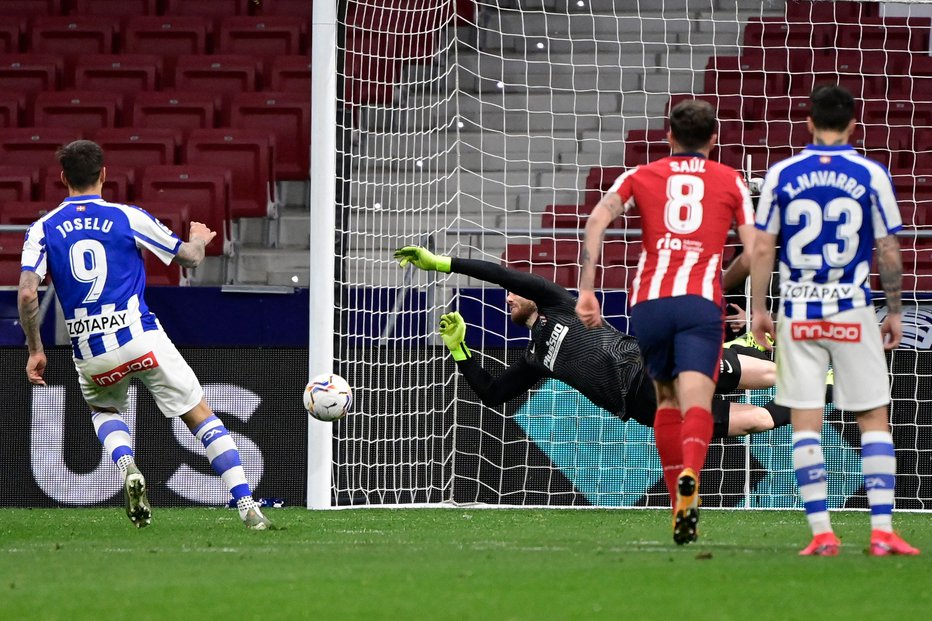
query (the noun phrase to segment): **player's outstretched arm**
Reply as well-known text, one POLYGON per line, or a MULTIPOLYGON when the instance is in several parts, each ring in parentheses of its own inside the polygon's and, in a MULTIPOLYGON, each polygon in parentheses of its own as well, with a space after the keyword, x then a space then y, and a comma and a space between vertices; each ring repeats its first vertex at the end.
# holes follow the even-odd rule
POLYGON ((882 286, 885 294, 888 313, 881 326, 881 330, 884 340, 884 348, 890 350, 898 347, 902 338, 902 321, 901 317, 902 309, 901 295, 902 279, 902 261, 899 242, 894 235, 889 235, 876 240, 877 246, 876 250, 878 269, 882 286))
POLYGON ((501 376, 496 378, 486 371, 472 355, 464 343, 466 328, 465 321, 457 311, 442 316, 440 322, 440 334, 446 346, 451 353, 460 371, 485 406, 496 406, 506 402, 526 392, 542 377, 522 359, 507 368, 501 376))
POLYGON ((190 227, 188 241, 182 243, 174 259, 174 261, 186 268, 193 268, 198 266, 204 259, 206 252, 206 247, 213 239, 216 235, 216 232, 209 229, 205 224, 191 221, 190 227))
POLYGON ((752 313, 752 333, 756 341, 768 351, 772 350, 772 345, 766 336, 775 334, 773 322, 770 312, 767 307, 767 293, 769 289, 770 280, 776 254, 776 235, 762 231, 757 231, 752 253, 751 266, 752 313))
POLYGON ((41 282, 40 278, 34 271, 21 271, 18 295, 18 307, 20 322, 25 334, 29 355, 26 367, 27 378, 32 384, 45 385, 43 375, 47 363, 41 338, 39 320, 38 288, 41 282))
POLYGON ((422 270, 461 274, 498 285, 509 291, 538 303, 554 302, 572 296, 564 288, 538 275, 522 272, 488 261, 436 255, 423 248, 415 246, 406 246, 395 251, 394 258, 399 261, 399 266, 404 267, 410 264, 422 270))
POLYGON ((393 257, 399 261, 399 267, 405 267, 409 264, 419 269, 426 271, 438 271, 444 273, 450 273, 452 258, 447 256, 437 255, 424 248, 416 246, 405 246, 395 251, 393 257))

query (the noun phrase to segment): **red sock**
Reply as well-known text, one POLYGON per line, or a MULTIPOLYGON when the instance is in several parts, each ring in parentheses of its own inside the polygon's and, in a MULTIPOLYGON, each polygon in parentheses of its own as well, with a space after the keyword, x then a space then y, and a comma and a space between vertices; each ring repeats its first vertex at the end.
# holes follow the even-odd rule
POLYGON ((685 468, 692 468, 698 475, 704 464, 713 431, 713 420, 710 410, 699 407, 691 407, 685 414, 681 430, 683 463, 685 468))
POLYGON ((682 437, 682 417, 679 409, 669 408, 663 408, 656 411, 654 425, 655 442, 663 470, 663 476, 671 498, 671 505, 675 502, 676 492, 676 481, 683 468, 682 437))

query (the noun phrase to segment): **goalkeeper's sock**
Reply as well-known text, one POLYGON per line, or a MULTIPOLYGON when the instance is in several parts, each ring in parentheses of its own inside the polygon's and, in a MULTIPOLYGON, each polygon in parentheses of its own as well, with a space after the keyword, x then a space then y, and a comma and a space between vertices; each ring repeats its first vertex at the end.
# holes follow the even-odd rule
POLYGON ((683 463, 684 468, 692 468, 698 476, 705 462, 709 443, 712 437, 714 423, 711 413, 707 408, 693 407, 686 411, 683 421, 681 432, 683 463))
POLYGON ((778 428, 791 423, 791 409, 777 404, 772 400, 763 406, 771 415, 773 422, 774 429, 778 428))
POLYGON ((246 478, 241 462, 239 451, 233 439, 222 422, 216 415, 212 415, 191 431, 204 446, 207 456, 214 471, 219 475, 239 506, 241 499, 247 498, 251 501, 251 490, 246 478))
POLYGON ((123 478, 125 479, 128 467, 134 464, 134 452, 129 428, 122 416, 116 413, 102 412, 93 412, 92 421, 97 436, 120 471, 123 478))
POLYGON ((892 515, 894 503, 896 461, 892 434, 887 431, 867 431, 861 435, 861 450, 862 468, 867 496, 871 512, 871 529, 877 531, 892 532, 892 515))
POLYGON ((793 463, 801 499, 803 500, 808 522, 814 535, 832 532, 831 524, 827 507, 827 480, 820 434, 814 431, 799 431, 793 433, 793 463))
POLYGON ((683 462, 681 436, 682 415, 678 409, 670 408, 661 408, 656 411, 654 423, 655 442, 663 470, 663 475, 671 500, 671 506, 675 504, 676 495, 677 479, 683 468, 683 462))

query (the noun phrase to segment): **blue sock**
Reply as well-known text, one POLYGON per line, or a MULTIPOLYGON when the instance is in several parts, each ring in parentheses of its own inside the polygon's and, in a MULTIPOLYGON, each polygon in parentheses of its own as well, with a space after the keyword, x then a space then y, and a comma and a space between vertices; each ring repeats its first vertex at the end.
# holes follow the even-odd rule
POLYGON ((124 478, 128 467, 134 463, 134 454, 130 432, 127 424, 119 414, 104 412, 93 412, 92 421, 98 438, 105 448, 113 461, 118 467, 124 478))
POLYGON ((808 521, 814 535, 832 532, 829 515, 827 508, 827 479, 820 436, 818 432, 802 431, 793 433, 793 462, 800 495, 804 503, 808 521))
POLYGON ((227 487, 241 512, 251 507, 254 503, 241 461, 237 446, 219 417, 212 415, 196 427, 192 432, 204 445, 208 458, 213 469, 221 478, 227 487))
POLYGON ((873 530, 892 532, 892 514, 894 506, 896 461, 894 447, 891 433, 880 431, 863 432, 861 439, 862 447, 861 452, 862 468, 867 496, 871 512, 871 526, 873 530))

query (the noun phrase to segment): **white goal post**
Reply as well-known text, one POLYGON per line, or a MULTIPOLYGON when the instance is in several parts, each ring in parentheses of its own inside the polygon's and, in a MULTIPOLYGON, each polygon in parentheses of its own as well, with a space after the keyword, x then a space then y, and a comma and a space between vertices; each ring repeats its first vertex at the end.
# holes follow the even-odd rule
MULTIPOLYGON (((313 0, 309 375, 332 371, 343 375, 354 389, 354 411, 333 425, 311 421, 308 436, 308 508, 478 503, 507 506, 667 506, 651 430, 604 412, 561 383, 547 379, 526 397, 498 408, 484 407, 459 374, 435 332, 438 315, 457 308, 468 320, 467 343, 486 368, 495 373, 522 354, 528 331, 508 323, 501 288, 461 277, 399 269, 391 252, 401 245, 425 245, 442 254, 483 259, 541 274, 571 288, 576 282, 579 235, 593 204, 622 170, 666 154, 665 119, 671 105, 684 98, 703 97, 718 108, 719 144, 712 156, 755 178, 806 143, 807 92, 820 81, 846 84, 859 102, 855 146, 890 167, 907 227, 902 236, 907 339, 890 357, 893 425, 899 472, 896 501, 899 509, 932 510, 932 129, 932 0, 906 2, 801 0, 659 0, 652 2, 579 0, 313 0)), ((754 436, 713 442, 703 479, 705 507, 798 508, 788 427, 754 436)), ((828 407, 824 429, 830 508, 866 508, 854 417, 828 407)), ((596 284, 606 292, 605 315, 622 330, 627 326, 625 291, 641 248, 636 213, 611 229, 596 284)), ((762 404, 771 394, 755 391, 732 398, 762 404)))

